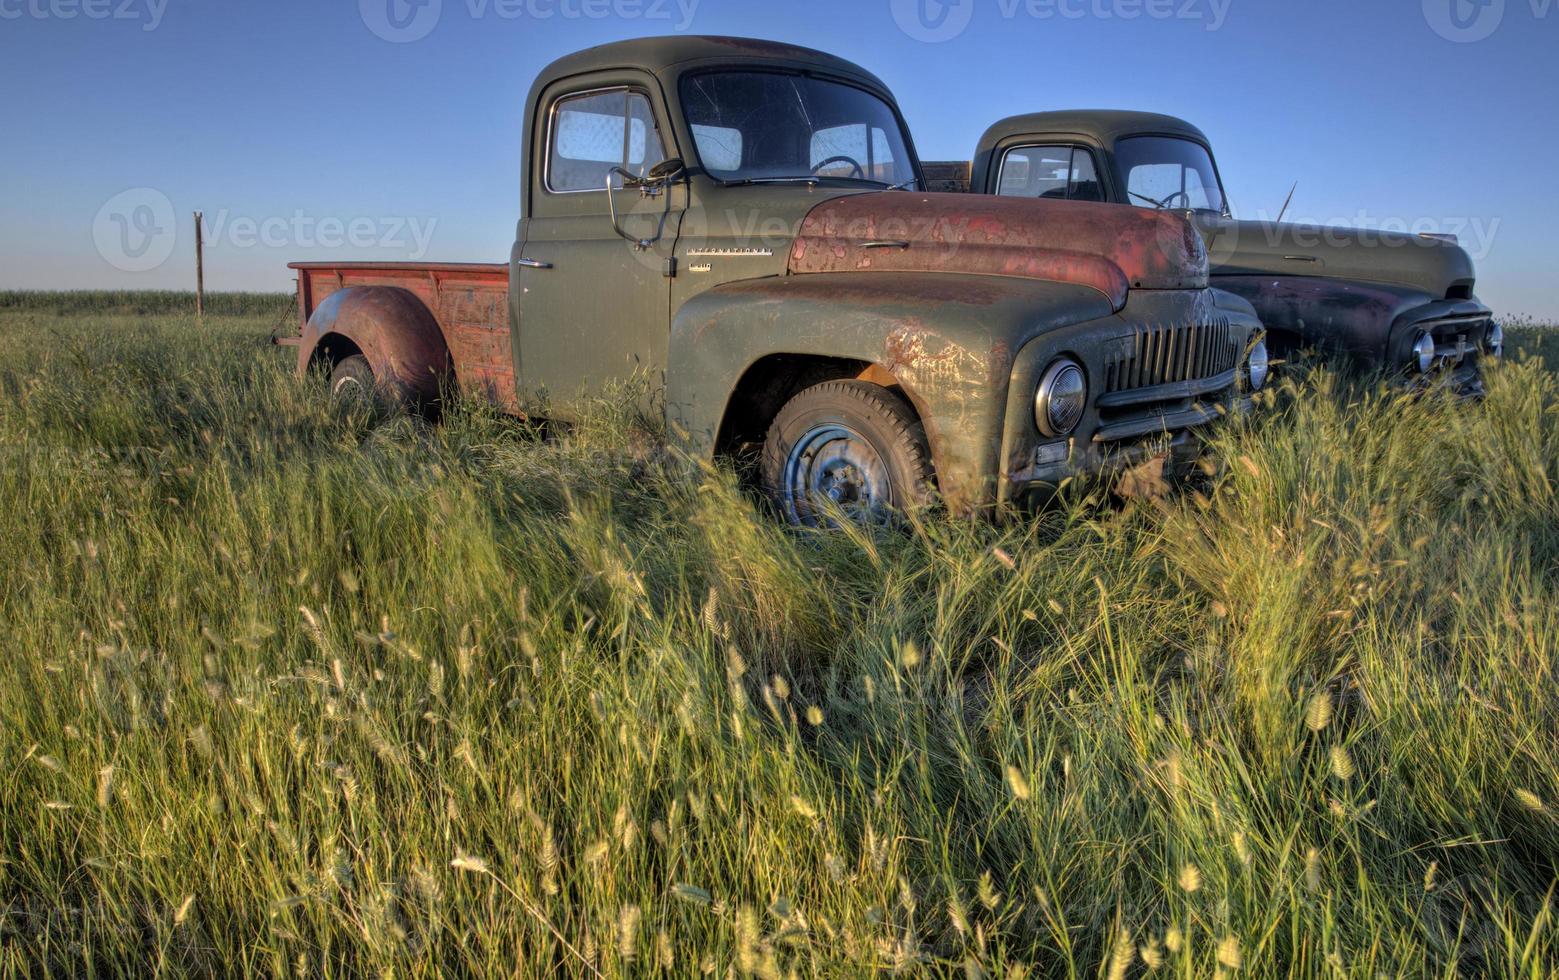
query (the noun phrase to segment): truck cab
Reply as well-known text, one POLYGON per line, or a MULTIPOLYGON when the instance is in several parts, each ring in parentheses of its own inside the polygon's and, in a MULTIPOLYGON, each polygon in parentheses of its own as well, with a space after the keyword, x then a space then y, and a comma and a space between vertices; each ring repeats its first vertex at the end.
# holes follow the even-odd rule
MULTIPOLYGON (((1342 356, 1361 367, 1403 373, 1419 384, 1441 378, 1466 395, 1482 392, 1482 361, 1503 355, 1503 332, 1490 310, 1474 297, 1475 273, 1471 257, 1452 240, 1434 236, 1234 219, 1209 139, 1200 129, 1181 119, 1159 114, 1105 110, 1041 112, 1005 118, 986 130, 967 169, 968 189, 978 194, 1031 199, 1103 201, 1183 214, 1198 227, 1208 245, 1212 285, 1249 300, 1267 327, 1274 354, 1307 347, 1342 356)), ((940 166, 944 180, 959 183, 957 165, 940 166)))
POLYGON ((1045 494, 1070 476, 1131 466, 1191 447, 1195 430, 1243 407, 1266 379, 1261 324, 1247 302, 1209 288, 1205 242, 1184 215, 1086 202, 930 192, 908 128, 888 87, 860 66, 808 48, 736 38, 672 37, 621 42, 567 56, 542 71, 526 99, 523 215, 507 266, 300 266, 299 368, 426 402, 450 390, 486 393, 512 411, 567 421, 577 403, 635 375, 662 392, 669 430, 689 454, 746 460, 784 518, 811 525, 838 513, 869 520, 940 500, 958 511, 981 511, 1045 494))

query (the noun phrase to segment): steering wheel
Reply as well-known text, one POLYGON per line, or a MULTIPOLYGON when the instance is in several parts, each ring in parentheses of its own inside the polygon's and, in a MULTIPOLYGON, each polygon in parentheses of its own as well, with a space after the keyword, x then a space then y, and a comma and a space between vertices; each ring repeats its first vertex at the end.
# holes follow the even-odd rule
POLYGON ((847 163, 851 165, 853 172, 850 176, 865 179, 865 171, 861 164, 852 157, 845 155, 836 155, 820 162, 812 168, 811 173, 815 176, 820 176, 820 171, 834 164, 841 163, 847 163))
POLYGON ((1158 210, 1168 210, 1173 209, 1172 204, 1178 198, 1185 198, 1185 210, 1191 210, 1189 195, 1185 190, 1173 193, 1161 200, 1155 199, 1149 196, 1133 192, 1128 192, 1133 196, 1153 204, 1158 210))

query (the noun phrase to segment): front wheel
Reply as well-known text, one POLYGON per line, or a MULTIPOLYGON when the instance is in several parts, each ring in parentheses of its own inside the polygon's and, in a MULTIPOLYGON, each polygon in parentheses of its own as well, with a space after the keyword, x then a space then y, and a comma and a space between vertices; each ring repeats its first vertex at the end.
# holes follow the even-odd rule
POLYGON ((786 404, 773 423, 766 438, 761 467, 762 485, 788 522, 805 526, 826 525, 830 508, 837 507, 847 520, 872 524, 888 523, 896 514, 925 507, 932 501, 934 476, 924 429, 909 405, 900 396, 880 386, 862 381, 829 381, 804 390, 786 404))

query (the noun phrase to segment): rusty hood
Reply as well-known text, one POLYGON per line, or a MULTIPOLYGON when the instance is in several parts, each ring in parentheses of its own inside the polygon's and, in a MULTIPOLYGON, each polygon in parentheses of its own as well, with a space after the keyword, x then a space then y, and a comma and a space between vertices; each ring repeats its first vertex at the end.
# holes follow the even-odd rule
POLYGON ((1209 263, 1201 233, 1179 214, 1145 210, 1121 205, 950 194, 883 191, 839 197, 820 204, 805 217, 791 251, 788 270, 794 274, 837 272, 936 272, 1017 277, 1088 285, 1107 294, 1117 311, 1124 306, 1129 289, 1200 289, 1208 287, 1209 263))

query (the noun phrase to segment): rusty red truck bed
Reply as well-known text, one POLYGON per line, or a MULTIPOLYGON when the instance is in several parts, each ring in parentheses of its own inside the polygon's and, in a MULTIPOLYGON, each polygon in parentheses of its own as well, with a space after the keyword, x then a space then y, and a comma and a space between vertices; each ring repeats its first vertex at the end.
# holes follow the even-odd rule
POLYGON ((509 269, 505 264, 450 263, 438 264, 352 262, 348 263, 294 263, 288 266, 297 273, 300 328, 307 324, 315 309, 331 294, 352 286, 385 286, 402 288, 415 294, 436 317, 451 354, 456 379, 465 392, 484 392, 509 412, 517 409, 508 313, 509 269))

